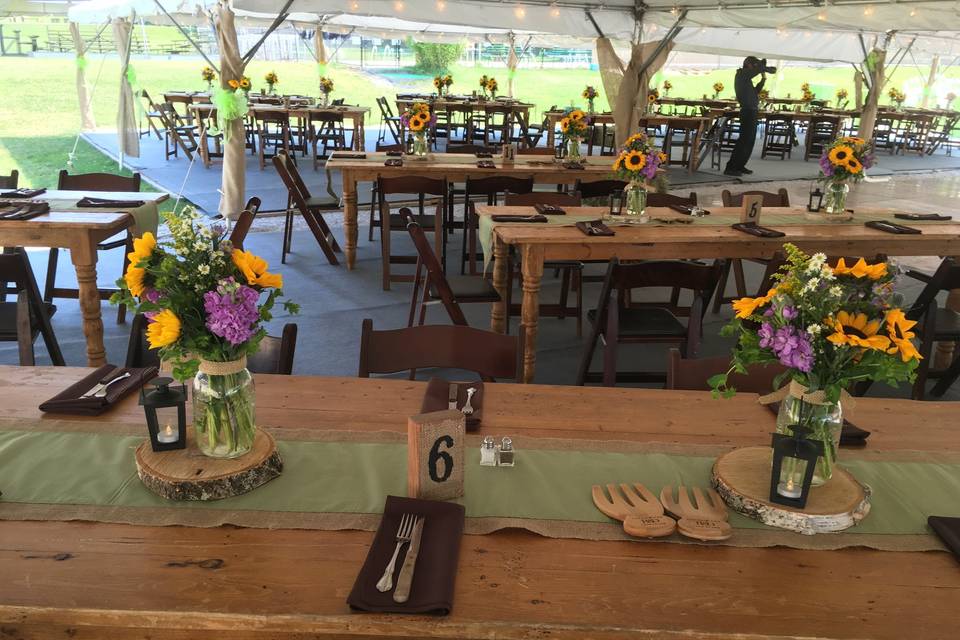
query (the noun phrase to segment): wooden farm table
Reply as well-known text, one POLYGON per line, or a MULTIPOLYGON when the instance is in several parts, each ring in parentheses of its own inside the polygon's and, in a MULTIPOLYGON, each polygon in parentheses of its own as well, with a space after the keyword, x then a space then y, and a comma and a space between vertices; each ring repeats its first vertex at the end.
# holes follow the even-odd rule
MULTIPOLYGON (((546 538, 516 529, 463 538, 452 614, 442 617, 350 613, 345 601, 373 538, 370 532, 267 529, 162 527, 57 520, 0 522, 0 626, 10 638, 89 638, 177 640, 220 638, 478 638, 580 640, 767 638, 851 638, 940 640, 955 637, 960 574, 955 560, 945 552, 887 552, 861 548, 825 551, 623 541, 609 542, 546 538)), ((719 401, 705 392, 496 384, 487 386, 482 430, 495 434, 621 441, 741 446, 768 444, 775 418, 750 393, 719 401), (656 416, 636 408, 656 405, 656 416)), ((256 379, 258 425, 316 430, 406 431, 406 417, 419 411, 426 383, 412 381, 259 375, 256 379)), ((850 419, 871 432, 870 451, 929 450, 960 451, 953 403, 859 398, 850 419)), ((101 417, 41 416, 36 405, 87 373, 83 368, 0 367, 0 383, 6 391, 5 420, 101 424, 143 422, 135 394, 101 417)))
POLYGON ((345 211, 344 223, 346 239, 344 249, 348 269, 353 269, 356 258, 358 209, 357 204, 357 183, 363 181, 376 181, 379 176, 390 177, 416 175, 462 182, 468 177, 505 176, 532 177, 537 183, 572 184, 581 179, 587 181, 611 178, 610 158, 586 158, 584 168, 579 170, 569 169, 553 162, 549 157, 519 155, 513 163, 505 164, 498 158, 493 158, 496 169, 482 169, 477 167, 477 158, 472 154, 458 154, 444 153, 434 154, 426 160, 415 160, 405 157, 403 167, 388 167, 383 164, 389 157, 384 153, 366 153, 363 159, 343 158, 334 153, 325 166, 329 169, 341 171, 343 181, 343 195, 345 211))
MULTIPOLYGON (((731 224, 739 221, 740 208, 710 207, 712 224, 616 226, 614 237, 586 236, 573 226, 495 223, 493 229, 494 285, 505 301, 508 282, 507 266, 510 246, 521 256, 523 275, 522 324, 526 330, 523 381, 529 383, 534 380, 539 309, 539 293, 544 261, 555 260, 663 259, 770 258, 788 241, 807 251, 838 255, 938 256, 960 255, 960 222, 953 224, 924 225, 919 235, 894 235, 855 224, 816 223, 774 226, 787 235, 779 238, 758 238, 735 230, 724 224, 715 224, 716 216, 728 217, 731 224)), ((477 205, 476 209, 479 216, 498 214, 533 214, 532 208, 477 205)), ((504 333, 506 313, 504 302, 492 305, 491 330, 504 333)), ((568 215, 592 215, 600 218, 608 209, 600 207, 567 208, 568 215)), ((764 213, 803 215, 805 208, 764 207, 764 213)), ((651 217, 674 217, 678 215, 669 208, 648 208, 651 217)))
POLYGON ((101 312, 101 301, 98 293, 96 264, 98 259, 97 244, 133 225, 133 218, 123 210, 77 209, 76 202, 85 196, 118 200, 135 200, 161 202, 170 197, 166 192, 98 192, 49 190, 35 199, 51 202, 51 213, 28 220, 20 221, 0 220, 0 246, 49 247, 68 248, 77 274, 80 305, 87 348, 87 361, 89 366, 100 366, 106 363, 101 312))

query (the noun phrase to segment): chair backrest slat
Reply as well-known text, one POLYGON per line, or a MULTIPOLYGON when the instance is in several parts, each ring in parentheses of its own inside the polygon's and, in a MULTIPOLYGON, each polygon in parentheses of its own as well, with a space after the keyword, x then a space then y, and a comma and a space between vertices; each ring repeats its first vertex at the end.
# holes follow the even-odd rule
POLYGON ((69 174, 68 170, 64 169, 59 172, 58 183, 58 189, 63 190, 118 192, 139 192, 141 185, 141 173, 135 173, 129 177, 106 173, 69 174))
POLYGON ((435 290, 452 321, 456 325, 468 326, 469 324, 461 308, 457 302, 451 287, 445 275, 441 264, 420 225, 409 208, 405 207, 400 209, 400 216, 406 223, 406 228, 417 251, 419 264, 426 269, 425 291, 429 292, 432 286, 435 290))
POLYGON ((758 195, 763 197, 762 205, 769 207, 786 207, 790 206, 789 199, 789 194, 785 188, 780 188, 776 193, 757 190, 752 190, 734 194, 727 190, 723 190, 721 194, 723 207, 733 207, 742 206, 744 195, 758 195))
MULTIPOLYGON (((666 389, 703 391, 711 389, 708 380, 714 375, 728 371, 730 367, 730 358, 726 356, 691 359, 682 358, 678 349, 670 349, 666 389)), ((728 379, 728 385, 740 392, 764 394, 774 391, 774 380, 788 369, 778 363, 765 366, 755 366, 750 368, 747 374, 732 373, 728 379)))
POLYGON ((19 174, 18 170, 14 169, 9 176, 6 175, 0 176, 0 188, 7 189, 17 189, 18 185, 18 180, 19 174))
POLYGON ((600 180, 598 181, 586 182, 578 181, 576 185, 576 190, 580 192, 583 199, 609 196, 613 191, 626 189, 627 183, 619 180, 600 180))

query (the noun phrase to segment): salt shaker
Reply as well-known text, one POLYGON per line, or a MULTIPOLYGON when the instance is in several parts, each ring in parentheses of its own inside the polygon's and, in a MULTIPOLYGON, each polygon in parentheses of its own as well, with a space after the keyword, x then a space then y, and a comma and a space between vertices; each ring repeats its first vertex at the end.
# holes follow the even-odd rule
POLYGON ((497 449, 494 438, 491 436, 486 436, 483 440, 480 451, 480 466, 496 466, 497 462, 497 449))
POLYGON ((515 464, 515 452, 513 448, 511 437, 503 437, 500 448, 498 452, 498 466, 513 467, 515 464))

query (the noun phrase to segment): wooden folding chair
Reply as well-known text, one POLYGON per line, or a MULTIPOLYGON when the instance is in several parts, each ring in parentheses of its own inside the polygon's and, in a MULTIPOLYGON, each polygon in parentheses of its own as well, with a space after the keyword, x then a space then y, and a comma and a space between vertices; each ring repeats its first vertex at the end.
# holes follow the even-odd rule
MULTIPOLYGON (((668 365, 665 389, 704 391, 710 390, 709 379, 715 375, 727 372, 730 368, 730 356, 688 359, 683 357, 679 349, 671 348, 668 355, 668 365)), ((728 379, 728 385, 739 392, 765 394, 775 391, 774 380, 788 369, 781 364, 772 364, 763 366, 757 365, 749 368, 747 374, 731 373, 728 379)))
POLYGON ((0 302, 0 341, 14 341, 18 342, 19 361, 22 366, 29 366, 34 364, 33 344, 38 334, 42 336, 52 362, 57 366, 64 366, 65 362, 53 330, 50 319, 56 311, 56 306, 42 300, 26 251, 20 247, 10 247, 0 254, 0 283, 13 283, 17 296, 16 302, 0 302))
MULTIPOLYGON (((293 224, 292 219, 292 206, 301 213, 331 266, 340 264, 335 252, 340 252, 340 248, 329 227, 322 216, 322 212, 337 210, 340 204, 332 198, 312 197, 303 182, 292 158, 284 153, 279 153, 271 159, 288 191, 288 206, 284 232, 281 263, 284 263, 292 241, 293 224)), ((329 188, 329 171, 328 173, 328 190, 329 188)))
POLYGON ((440 264, 445 266, 446 250, 446 239, 443 225, 448 187, 446 180, 417 176, 401 176, 392 178, 382 177, 378 179, 377 191, 381 225, 382 283, 383 290, 389 290, 392 282, 411 282, 413 275, 400 275, 391 273, 391 264, 416 264, 417 256, 392 254, 391 235, 393 231, 406 231, 406 225, 401 216, 390 212, 390 204, 385 197, 389 195, 403 195, 416 196, 422 203, 425 196, 434 196, 438 198, 435 214, 421 215, 420 224, 424 227, 433 227, 435 251, 440 257, 440 264))

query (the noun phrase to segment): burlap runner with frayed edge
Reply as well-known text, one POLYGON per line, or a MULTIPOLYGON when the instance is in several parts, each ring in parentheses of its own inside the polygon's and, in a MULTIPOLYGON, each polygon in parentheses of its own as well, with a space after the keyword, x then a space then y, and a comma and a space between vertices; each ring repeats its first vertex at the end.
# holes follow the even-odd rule
MULTIPOLYGON (((0 520, 85 521, 153 526, 179 526, 212 527, 226 525, 273 529, 346 530, 375 531, 380 521, 380 514, 352 513, 326 513, 250 510, 215 510, 89 505, 46 504, 0 502, 0 520)), ((759 548, 781 546, 800 549, 831 550, 852 547, 865 547, 885 551, 941 551, 946 549, 934 535, 891 535, 844 533, 807 536, 776 529, 738 529, 728 541, 704 543, 674 535, 656 542, 665 542, 759 548)), ((481 535, 512 528, 526 530, 546 537, 607 541, 637 540, 625 534, 620 525, 577 521, 499 517, 467 518, 465 530, 468 534, 481 535)), ((678 454, 704 456, 717 455, 732 448, 718 445, 683 445, 674 443, 609 441, 514 437, 518 449, 678 454)), ((280 440, 383 443, 405 442, 405 433, 385 431, 361 432, 282 428, 270 430, 280 440)), ((82 432, 133 435, 143 432, 143 426, 137 424, 82 422, 50 419, 28 423, 0 418, 0 427, 46 431, 82 432)), ((956 463, 960 458, 957 452, 893 451, 877 452, 859 450, 843 452, 851 459, 956 463)), ((467 437, 470 448, 479 446, 481 436, 472 435, 467 437)))

